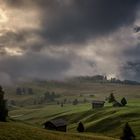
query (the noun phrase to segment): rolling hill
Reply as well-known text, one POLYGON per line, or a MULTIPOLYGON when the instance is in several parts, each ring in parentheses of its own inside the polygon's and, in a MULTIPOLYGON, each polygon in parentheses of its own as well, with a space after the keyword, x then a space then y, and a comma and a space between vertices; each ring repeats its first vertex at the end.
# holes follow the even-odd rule
POLYGON ((81 134, 67 133, 55 132, 49 131, 42 129, 34 127, 29 126, 21 123, 15 123, 11 122, 9 123, 0 123, 0 140, 32 140, 74 140, 94 140, 117 140, 112 138, 103 136, 98 136, 95 134, 96 135, 81 134))
POLYGON ((28 124, 33 125, 41 128, 44 121, 52 119, 57 118, 65 118, 68 122, 68 132, 76 132, 77 125, 79 121, 83 122, 86 129, 86 133, 97 133, 103 135, 119 138, 122 132, 123 127, 126 122, 129 122, 133 129, 137 137, 140 138, 140 118, 139 120, 140 114, 140 106, 138 102, 136 103, 131 102, 128 106, 119 108, 119 107, 114 108, 107 104, 104 108, 98 109, 91 109, 91 104, 80 104, 76 106, 70 105, 66 105, 62 107, 55 105, 50 105, 43 107, 41 106, 37 108, 31 108, 33 107, 27 108, 23 108, 11 111, 10 114, 11 118, 28 123, 28 124))
POLYGON ((68 133, 76 133, 76 128, 79 121, 83 122, 86 129, 84 135, 79 136, 91 135, 91 137, 94 132, 98 135, 104 135, 110 137, 119 138, 122 132, 122 128, 127 121, 132 127, 138 139, 140 139, 140 97, 140 85, 132 85, 113 83, 95 83, 87 81, 85 82, 69 82, 71 81, 65 82, 48 81, 46 82, 39 82, 23 83, 17 86, 28 88, 32 88, 35 94, 31 95, 26 94, 24 95, 17 95, 15 91, 16 91, 16 87, 10 87, 6 88, 6 98, 10 100, 14 100, 17 104, 10 106, 9 111, 9 115, 11 119, 22 122, 35 127, 42 128, 42 123, 48 120, 56 118, 65 118, 68 122, 68 133), (112 91, 119 102, 122 97, 127 98, 128 104, 126 107, 117 108, 113 108, 110 104, 106 103, 104 108, 98 109, 91 109, 91 100, 104 100, 112 91), (33 103, 34 99, 39 99, 43 97, 46 91, 54 92, 61 95, 60 97, 51 102, 44 102, 37 104, 33 103), (72 105, 72 101, 75 99, 79 99, 79 105, 72 105), (67 101, 62 108, 60 104, 57 104, 57 101, 63 102, 66 98, 67 101), (83 101, 86 97, 87 101, 85 104, 83 101))

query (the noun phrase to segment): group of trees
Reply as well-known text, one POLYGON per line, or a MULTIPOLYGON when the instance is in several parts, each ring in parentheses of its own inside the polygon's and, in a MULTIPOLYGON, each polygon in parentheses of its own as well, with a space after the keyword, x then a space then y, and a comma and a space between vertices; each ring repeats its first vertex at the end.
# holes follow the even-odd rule
POLYGON ((18 87, 16 90, 16 94, 19 95, 23 95, 27 94, 31 95, 34 94, 33 89, 31 88, 22 88, 18 87))
POLYGON ((61 105, 62 108, 64 105, 64 104, 68 104, 77 105, 80 103, 87 103, 89 101, 85 98, 82 99, 84 100, 78 100, 77 98, 73 100, 69 100, 66 98, 62 99, 64 100, 59 101, 58 99, 57 104, 57 105, 61 105))
POLYGON ((73 100, 72 104, 75 105, 77 105, 79 103, 78 99, 74 99, 76 100, 73 100))
POLYGON ((109 79, 111 80, 107 80, 111 83, 121 84, 130 85, 140 85, 140 83, 136 81, 126 80, 122 81, 118 79, 114 78, 109 79))
POLYGON ((92 76, 81 76, 75 77, 70 80, 74 81, 83 82, 90 81, 88 82, 93 82, 97 83, 95 82, 100 83, 114 83, 118 84, 131 85, 140 85, 140 83, 136 81, 128 80, 121 80, 114 77, 113 77, 109 79, 108 80, 107 76, 101 75, 96 75, 92 76))
POLYGON ((1 121, 5 122, 8 115, 8 112, 6 100, 4 98, 4 92, 1 86, 0 87, 0 121, 1 121))
POLYGON ((57 105, 60 105, 61 107, 65 106, 63 105, 67 103, 71 103, 74 105, 78 105, 79 102, 78 99, 74 99, 72 102, 70 101, 71 100, 67 101, 66 97, 64 100, 60 102, 61 101, 57 101, 57 105))
POLYGON ((35 98, 33 104, 35 105, 40 104, 44 104, 52 102, 57 102, 57 106, 58 104, 59 106, 60 102, 55 100, 61 96, 60 94, 56 94, 55 92, 46 91, 43 95, 36 97, 35 98))
POLYGON ((113 93, 111 93, 109 97, 107 99, 109 103, 113 103, 113 105, 117 103, 117 104, 121 106, 125 106, 127 103, 127 101, 125 97, 122 98, 120 102, 120 103, 117 101, 113 93))
POLYGON ((65 104, 71 102, 66 99, 68 98, 65 98, 61 101, 58 100, 57 103, 57 105, 61 105, 62 108, 64 105, 65 104))
MULTIPOLYGON (((127 122, 124 127, 123 130, 122 137, 121 135, 120 140, 135 140, 136 137, 133 131, 128 123, 129 122, 127 122)), ((84 132, 85 130, 85 128, 82 122, 79 122, 77 129, 78 132, 84 132)))
POLYGON ((50 101, 51 102, 55 101, 55 99, 60 97, 60 95, 55 93, 56 92, 50 92, 48 91, 44 93, 44 100, 46 101, 50 101))
POLYGON ((107 81, 107 76, 99 75, 96 75, 92 76, 79 76, 72 79, 72 80, 76 81, 85 82, 83 81, 97 82, 103 82, 107 81))

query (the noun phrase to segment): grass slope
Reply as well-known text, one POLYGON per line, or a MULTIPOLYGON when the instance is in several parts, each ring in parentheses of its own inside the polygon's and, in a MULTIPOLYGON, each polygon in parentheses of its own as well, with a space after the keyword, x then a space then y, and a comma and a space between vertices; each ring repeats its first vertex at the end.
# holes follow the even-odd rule
POLYGON ((126 122, 129 122, 136 135, 139 140, 140 138, 140 105, 138 101, 132 101, 134 102, 129 102, 128 106, 120 108, 116 108, 110 107, 107 103, 105 108, 100 109, 96 109, 92 110, 91 108, 91 104, 81 104, 76 106, 70 105, 65 105, 62 109, 60 106, 54 105, 50 105, 43 107, 42 106, 37 108, 29 108, 14 110, 10 112, 10 116, 17 120, 24 121, 33 125, 36 125, 42 127, 41 124, 47 120, 54 118, 58 118, 60 117, 64 118, 68 120, 68 131, 71 132, 76 132, 77 123, 81 121, 83 122, 86 128, 87 133, 91 132, 98 133, 110 136, 119 138, 121 134, 122 130, 123 127, 126 122))
POLYGON ((140 139, 140 93, 140 86, 116 84, 106 83, 96 83, 86 82, 82 83, 68 82, 55 82, 35 83, 26 83, 19 86, 22 87, 32 87, 35 92, 35 95, 24 95, 22 96, 16 95, 15 90, 16 87, 6 89, 6 98, 10 100, 14 100, 20 103, 10 109, 10 113, 9 114, 11 118, 18 120, 23 121, 32 125, 42 127, 42 123, 49 119, 61 117, 65 117, 69 123, 68 128, 69 132, 76 132, 77 122, 82 121, 86 128, 87 133, 99 133, 110 136, 119 138, 125 122, 129 122, 137 137, 137 139, 140 139), (54 105, 47 104, 37 105, 33 105, 32 103, 34 99, 37 99, 47 91, 54 91, 57 93, 61 94, 61 96, 58 100, 62 101, 66 98, 72 102, 75 98, 83 100, 84 98, 88 99, 88 104, 80 104, 76 106, 71 105, 67 104, 62 108, 58 105, 56 105, 56 102, 52 103, 54 105), (93 100, 104 100, 112 91, 115 95, 116 98, 119 102, 122 97, 126 97, 128 101, 128 106, 123 108, 113 108, 106 104, 106 107, 102 109, 91 110, 91 106, 90 101, 93 100), (89 95, 95 95, 92 97, 89 95), (22 105, 22 107, 19 106, 22 105))
POLYGON ((0 140, 32 140, 94 140, 115 140, 115 139, 107 137, 94 135, 91 136, 91 135, 78 134, 55 132, 48 131, 46 130, 33 127, 23 124, 15 123, 11 123, 11 122, 9 123, 0 123, 0 140))
POLYGON ((80 98, 79 95, 83 95, 82 101, 83 100, 85 96, 88 99, 90 99, 89 95, 94 95, 94 98, 92 99, 104 100, 113 90, 113 92, 118 99, 122 98, 122 96, 127 97, 127 99, 135 99, 139 98, 140 100, 140 85, 124 85, 120 84, 102 83, 96 83, 86 82, 82 83, 62 82, 53 82, 49 81, 51 82, 41 83, 37 83, 33 82, 29 83, 21 84, 17 86, 9 87, 5 87, 6 98, 9 100, 13 100, 16 101, 17 104, 22 105, 24 106, 33 104, 33 100, 36 99, 41 96, 47 91, 53 91, 57 93, 62 95, 62 99, 61 98, 58 100, 63 100, 65 98, 72 100, 75 98, 80 98), (16 95, 16 87, 23 87, 27 88, 29 87, 33 89, 34 93, 34 95, 21 95, 23 96, 16 95))
POLYGON ((121 134, 125 123, 128 122, 131 126, 138 139, 140 139, 140 111, 139 107, 134 107, 136 108, 130 107, 119 108, 105 107, 107 108, 96 110, 91 110, 79 113, 74 114, 69 117, 69 115, 63 117, 67 118, 69 121, 69 130, 74 132, 77 126, 77 121, 79 120, 83 122, 86 128, 86 131, 89 132, 100 133, 105 135, 119 138, 121 134))

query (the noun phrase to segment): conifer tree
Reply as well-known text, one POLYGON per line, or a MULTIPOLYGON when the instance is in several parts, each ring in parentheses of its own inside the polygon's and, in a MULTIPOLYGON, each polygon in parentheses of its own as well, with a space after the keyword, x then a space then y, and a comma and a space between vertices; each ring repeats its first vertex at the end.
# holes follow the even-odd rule
POLYGON ((121 103, 124 107, 127 103, 127 100, 124 98, 122 98, 121 103))
POLYGON ((111 103, 116 101, 115 97, 113 93, 111 93, 108 99, 108 102, 111 103))
POLYGON ((83 123, 81 121, 78 125, 77 130, 79 132, 84 132, 85 129, 83 123))
POLYGON ((6 105, 6 100, 4 98, 4 92, 1 86, 0 87, 0 121, 1 121, 5 122, 6 120, 7 115, 8 117, 8 111, 6 105))
POLYGON ((123 130, 123 134, 120 139, 123 140, 135 140, 135 136, 136 137, 131 128, 129 124, 127 123, 126 123, 123 130))

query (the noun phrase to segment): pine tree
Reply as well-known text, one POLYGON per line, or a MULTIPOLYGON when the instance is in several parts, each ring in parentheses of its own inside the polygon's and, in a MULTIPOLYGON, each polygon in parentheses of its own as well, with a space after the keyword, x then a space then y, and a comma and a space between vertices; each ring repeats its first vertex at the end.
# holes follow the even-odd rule
POLYGON ((4 100, 4 92, 1 86, 0 87, 0 121, 1 121, 5 122, 6 120, 7 115, 8 117, 8 111, 6 107, 6 100, 4 100))
POLYGON ((34 93, 33 94, 33 89, 32 88, 28 88, 28 94, 33 95, 34 93))
POLYGON ((124 140, 135 140, 135 136, 136 137, 133 132, 131 128, 128 123, 126 123, 123 130, 123 134, 121 138, 119 139, 124 140))
POLYGON ((17 96, 18 95, 22 95, 22 89, 21 88, 17 88, 16 91, 17 96))
POLYGON ((75 99, 73 102, 73 105, 77 105, 79 103, 78 100, 79 99, 75 99))
POLYGON ((61 106, 62 108, 64 105, 62 101, 61 106))
POLYGON ((83 123, 81 121, 78 125, 77 130, 79 132, 84 132, 85 129, 83 123))
POLYGON ((127 103, 127 100, 124 98, 122 98, 121 103, 124 107, 127 103))
POLYGON ((113 93, 111 93, 108 99, 108 102, 111 103, 116 101, 115 97, 113 93))

